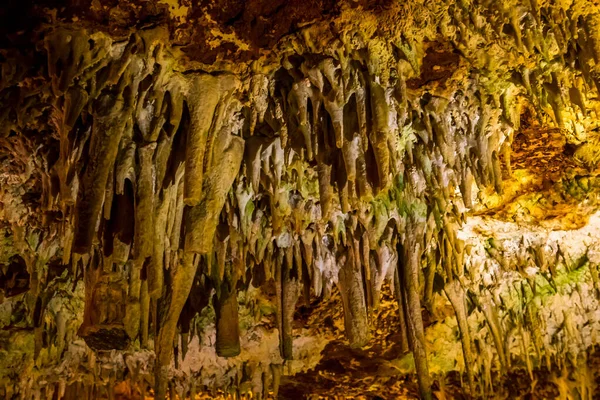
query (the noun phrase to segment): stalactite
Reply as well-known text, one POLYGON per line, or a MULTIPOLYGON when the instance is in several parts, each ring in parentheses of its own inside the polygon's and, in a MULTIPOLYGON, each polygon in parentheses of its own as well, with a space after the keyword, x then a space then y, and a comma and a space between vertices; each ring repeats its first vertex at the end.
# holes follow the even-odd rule
POLYGON ((323 219, 328 219, 331 213, 332 202, 333 192, 332 194, 331 177, 332 167, 328 164, 321 158, 317 154, 318 163, 318 167, 317 169, 318 173, 319 187, 321 210, 321 215, 323 219))
POLYGON ((458 279, 453 279, 452 281, 448 282, 444 285, 444 290, 453 307, 456 314, 457 322, 459 327, 465 365, 465 369, 467 374, 471 395, 475 394, 475 381, 473 371, 475 360, 472 353, 472 343, 469 325, 465 293, 458 279))
POLYGON ((75 225, 75 237, 73 247, 74 251, 81 254, 90 252, 104 197, 104 193, 110 169, 113 165, 116 157, 120 138, 124 131, 127 120, 119 117, 127 113, 127 109, 131 107, 132 95, 128 89, 123 87, 123 91, 116 100, 110 94, 103 94, 98 101, 92 129, 90 152, 94 158, 90 159, 81 183, 82 189, 77 200, 77 207, 75 225))
POLYGON ((185 204, 189 206, 195 206, 199 204, 202 198, 203 188, 204 163, 206 155, 207 144, 211 139, 209 135, 214 114, 219 102, 221 93, 231 91, 235 85, 233 77, 228 76, 221 78, 208 75, 193 75, 189 84, 190 89, 186 97, 190 110, 190 126, 186 140, 185 182, 184 197, 185 204))
POLYGON ((214 233, 217 226, 219 213, 225 202, 225 198, 239 170, 243 155, 244 141, 238 137, 231 136, 227 139, 218 139, 218 144, 215 148, 215 164, 220 168, 212 170, 204 180, 201 199, 198 204, 190 209, 189 216, 186 226, 185 251, 202 254, 206 254, 212 250, 214 233))
POLYGON ((166 395, 168 380, 168 372, 173 353, 173 343, 176 333, 177 323, 179 316, 191 289, 198 264, 194 259, 198 257, 191 253, 183 253, 178 255, 178 259, 175 265, 171 265, 170 274, 171 290, 167 292, 167 296, 161 300, 159 316, 157 336, 155 340, 156 363, 155 368, 155 397, 158 399, 165 399, 166 395))
POLYGON ((346 335, 350 343, 351 347, 362 347, 366 345, 370 339, 369 324, 367 314, 367 307, 364 288, 363 276, 359 261, 355 259, 355 254, 351 251, 347 253, 345 261, 339 271, 339 284, 342 295, 344 310, 344 323, 346 335))
POLYGON ((389 161, 388 138, 389 134, 388 119, 389 109, 385 97, 384 89, 377 82, 371 82, 370 86, 371 96, 371 106, 373 118, 374 132, 371 133, 370 141, 371 141, 375 155, 375 159, 377 164, 378 177, 382 189, 388 186, 390 168, 389 161))
POLYGON ((240 348, 237 293, 235 285, 236 282, 228 282, 226 281, 221 284, 219 292, 213 298, 216 316, 216 351, 219 356, 224 357, 234 357, 240 354, 240 348))
POLYGON ((479 307, 484 315, 492 336, 496 349, 499 358, 499 362, 502 370, 506 370, 508 367, 508 360, 505 352, 503 331, 500 325, 496 311, 491 304, 492 300, 488 297, 480 300, 476 299, 478 307, 479 307))
POLYGON ((423 226, 416 216, 411 215, 403 243, 399 246, 398 253, 400 262, 398 268, 401 268, 400 280, 404 289, 403 296, 403 300, 406 305, 406 316, 407 330, 410 347, 414 356, 418 379, 420 396, 424 399, 432 399, 431 383, 429 373, 424 334, 419 291, 419 279, 420 261, 422 250, 420 240, 423 234, 423 226))
POLYGON ((89 97, 87 92, 79 87, 71 87, 65 95, 64 114, 62 123, 59 130, 61 136, 60 147, 59 166, 57 166, 57 172, 60 182, 60 188, 61 200, 63 203, 63 210, 67 211, 65 206, 73 204, 76 200, 72 198, 72 192, 70 188, 71 184, 69 177, 69 173, 72 168, 72 164, 74 160, 70 159, 72 151, 76 145, 69 140, 69 134, 74 127, 78 118, 87 102, 89 97))

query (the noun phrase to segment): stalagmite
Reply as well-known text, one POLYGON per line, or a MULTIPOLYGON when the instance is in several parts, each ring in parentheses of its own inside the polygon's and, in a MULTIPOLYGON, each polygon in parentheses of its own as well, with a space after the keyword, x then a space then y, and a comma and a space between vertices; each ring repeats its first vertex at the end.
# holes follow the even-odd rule
POLYGON ((153 231, 154 223, 153 219, 154 213, 154 197, 155 185, 154 181, 155 171, 153 164, 153 158, 157 144, 153 143, 137 149, 139 161, 139 171, 136 182, 136 208, 135 215, 136 219, 135 224, 134 250, 135 258, 139 260, 143 260, 153 254, 153 231))
POLYGON ((272 391, 274 396, 277 396, 279 391, 279 387, 281 382, 282 366, 281 364, 271 364, 270 369, 271 369, 272 377, 272 391))
POLYGON ((423 299, 424 305, 430 310, 434 308, 432 303, 433 299, 434 283, 437 267, 437 261, 433 251, 429 251, 427 254, 427 267, 426 272, 424 272, 425 283, 424 286, 424 294, 423 299))
POLYGON ((148 328, 150 320, 150 297, 148 291, 148 281, 144 280, 142 284, 140 296, 140 325, 139 329, 140 335, 140 343, 143 348, 148 348, 148 338, 149 330, 148 328))
POLYGON ((293 345, 292 326, 295 308, 301 288, 301 272, 293 262, 293 247, 280 248, 278 260, 280 260, 279 265, 276 270, 275 279, 277 298, 277 324, 279 331, 279 342, 280 352, 283 359, 289 360, 293 359, 293 345))
POLYGON ((398 314, 399 318, 398 325, 398 330, 400 334, 400 344, 402 353, 407 353, 410 347, 409 342, 407 328, 408 330, 407 315, 407 311, 405 303, 406 297, 403 292, 404 291, 404 287, 400 278, 399 272, 399 268, 395 268, 394 289, 396 299, 398 303, 398 314))
POLYGON ((125 321, 126 281, 120 271, 114 272, 106 272, 100 267, 90 267, 86 269, 85 280, 86 285, 89 289, 86 296, 83 322, 77 334, 85 339, 87 344, 93 349, 99 350, 124 349, 129 345, 130 339, 126 331, 125 321))

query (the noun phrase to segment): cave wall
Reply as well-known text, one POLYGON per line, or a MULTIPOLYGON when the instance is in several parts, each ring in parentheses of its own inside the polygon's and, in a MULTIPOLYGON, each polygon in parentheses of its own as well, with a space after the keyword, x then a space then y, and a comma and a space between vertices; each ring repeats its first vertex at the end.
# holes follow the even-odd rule
MULTIPOLYGON (((316 362, 293 340, 300 335, 293 322, 297 306, 340 292, 346 336, 350 347, 364 347, 375 333, 370 330, 385 284, 397 295, 401 346, 411 351, 421 398, 431 398, 433 377, 456 369, 465 374, 465 390, 484 396, 494 391, 493 371, 574 365, 596 341, 598 280, 596 246, 598 59, 598 10, 590 1, 569 2, 430 2, 363 4, 359 2, 323 3, 305 13, 295 1, 270 9, 259 1, 240 5, 166 3, 91 5, 52 10, 52 3, 32 7, 39 17, 34 28, 10 33, 2 51, 0 158, 2 165, 0 200, 2 290, 3 392, 7 398, 59 391, 60 396, 107 382, 123 381, 123 371, 153 387, 157 398, 165 398, 170 387, 184 395, 196 385, 194 368, 182 375, 190 344, 209 343, 214 352, 195 365, 214 366, 224 362, 235 377, 224 383, 221 368, 199 386, 234 386, 261 393, 279 380, 284 362, 306 370, 316 362), (528 151, 538 126, 550 127, 564 157, 553 159, 544 142, 537 151, 528 151), (253 359, 246 337, 258 329, 268 345, 253 359), (88 371, 65 373, 75 360, 86 360, 88 371), (552 205, 539 206, 535 192, 552 199, 552 205), (423 308, 439 323, 424 326, 423 308), (57 364, 66 369, 62 375, 49 372, 57 364), (546 166, 532 175, 538 157, 546 166), (271 322, 257 328, 263 316, 271 322)), ((325 341, 304 328, 301 332, 320 349, 325 341)))

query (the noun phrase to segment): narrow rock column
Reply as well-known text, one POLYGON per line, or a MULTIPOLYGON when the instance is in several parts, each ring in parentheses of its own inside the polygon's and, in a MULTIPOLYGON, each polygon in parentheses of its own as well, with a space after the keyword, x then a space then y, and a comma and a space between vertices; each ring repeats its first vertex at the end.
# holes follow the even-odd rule
POLYGON ((285 359, 293 359, 293 344, 292 327, 296 304, 299 296, 301 285, 298 279, 293 279, 288 276, 285 276, 283 284, 283 288, 282 309, 283 307, 282 320, 283 325, 282 334, 282 354, 285 359))
POLYGON ((342 267, 339 272, 339 284, 343 302, 345 326, 345 331, 351 347, 358 348, 365 346, 370 341, 370 336, 362 270, 359 263, 355 261, 353 252, 349 251, 346 256, 347 257, 342 267))
POLYGON ((238 308, 237 293, 235 286, 226 281, 221 284, 221 289, 219 294, 215 294, 213 298, 213 303, 216 315, 216 354, 222 357, 233 357, 240 354, 240 349, 238 308))
POLYGON ((470 387, 471 395, 475 394, 473 370, 474 360, 471 348, 471 338, 469 329, 465 295, 465 291, 458 280, 454 279, 444 285, 444 291, 455 311, 461 339, 466 372, 470 387))
POLYGON ((167 298, 163 299, 160 315, 160 324, 158 334, 155 340, 156 363, 155 368, 155 399, 160 400, 165 399, 168 385, 168 373, 173 355, 173 344, 177 329, 177 323, 181 312, 192 287, 197 267, 197 265, 194 261, 194 254, 190 253, 184 253, 180 261, 175 265, 171 266, 172 270, 171 290, 167 292, 167 298))
POLYGON ((421 305, 419 293, 419 278, 420 262, 422 251, 422 245, 419 239, 423 237, 422 233, 423 228, 418 221, 414 221, 410 217, 405 236, 404 245, 399 245, 399 265, 400 279, 407 311, 407 328, 410 347, 413 353, 418 378, 420 395, 422 399, 431 400, 433 397, 431 389, 431 380, 429 375, 423 323, 421 312, 421 305))
POLYGON ((406 298, 403 293, 404 289, 401 283, 399 272, 399 268, 395 268, 394 285, 394 293, 398 303, 398 308, 399 326, 398 328, 400 336, 400 342, 401 350, 403 354, 409 352, 409 344, 408 337, 407 328, 406 313, 407 315, 406 305, 404 299, 406 298))
POLYGON ((184 249, 181 260, 176 267, 171 266, 171 291, 166 294, 171 298, 163 298, 163 311, 156 344, 155 391, 157 400, 163 400, 166 396, 168 371, 172 357, 173 345, 179 316, 188 297, 193 283, 197 267, 196 254, 202 255, 211 254, 213 250, 213 242, 220 213, 224 206, 227 195, 239 170, 244 150, 244 140, 239 137, 230 135, 225 128, 214 140, 216 141, 213 153, 215 167, 210 169, 203 179, 201 197, 199 203, 189 209, 184 249))
POLYGON ((276 289, 278 297, 278 325, 280 341, 280 350, 282 358, 286 360, 293 360, 293 339, 292 332, 295 309, 302 285, 299 276, 299 272, 295 269, 293 261, 293 247, 280 249, 285 255, 279 258, 283 261, 276 269, 276 289))
POLYGON ((87 254, 91 250, 97 225, 103 205, 107 182, 111 171, 114 165, 120 142, 131 106, 131 94, 124 97, 122 94, 116 98, 110 94, 102 94, 95 104, 95 111, 90 142, 90 158, 87 163, 87 167, 81 179, 81 188, 77 200, 75 218, 75 233, 73 247, 74 252, 80 254, 87 254))

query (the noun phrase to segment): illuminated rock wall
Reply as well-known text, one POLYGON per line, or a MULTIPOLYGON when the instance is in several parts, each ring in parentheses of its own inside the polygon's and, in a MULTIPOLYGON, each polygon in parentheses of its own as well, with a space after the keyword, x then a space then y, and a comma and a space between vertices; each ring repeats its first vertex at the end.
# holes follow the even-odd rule
MULTIPOLYGON (((573 2, 419 2, 373 7, 342 3, 331 14, 296 26, 267 49, 244 41, 236 28, 189 27, 199 10, 173 7, 165 20, 128 30, 110 30, 84 18, 79 22, 52 14, 53 22, 39 25, 28 52, 8 46, 2 53, 0 160, 1 286, 0 322, 5 359, 0 380, 6 398, 54 392, 67 396, 102 385, 114 386, 126 379, 135 387, 154 388, 156 399, 178 391, 181 397, 210 386, 267 394, 278 386, 285 362, 289 373, 313 367, 319 358, 306 349, 314 343, 317 355, 328 340, 294 324, 297 308, 339 292, 343 306, 344 330, 350 347, 362 348, 377 334, 371 328, 384 286, 397 296, 399 344, 412 353, 421 398, 432 398, 432 379, 456 369, 465 374, 464 391, 485 397, 494 392, 494 374, 524 365, 531 376, 535 368, 572 365, 596 342, 598 277, 596 203, 598 60, 600 56, 597 6, 582 0, 573 2), (188 50, 201 28, 220 39, 204 45, 217 57, 210 63, 188 50), (550 126, 563 158, 553 158, 550 140, 534 149, 529 143, 550 126), (70 369, 83 357, 89 365, 83 372, 70 369), (538 163, 549 163, 537 175, 530 172, 538 163), (424 325, 423 309, 436 323, 424 325), (187 31, 189 43, 183 47, 178 43, 187 31), (207 341, 215 353, 202 355, 207 341), (224 48, 235 42, 234 56, 224 48), (540 206, 540 194, 551 200, 540 206), (199 366, 215 373, 198 373, 199 366)), ((588 378, 580 389, 564 388, 567 392, 593 390, 588 378)))

